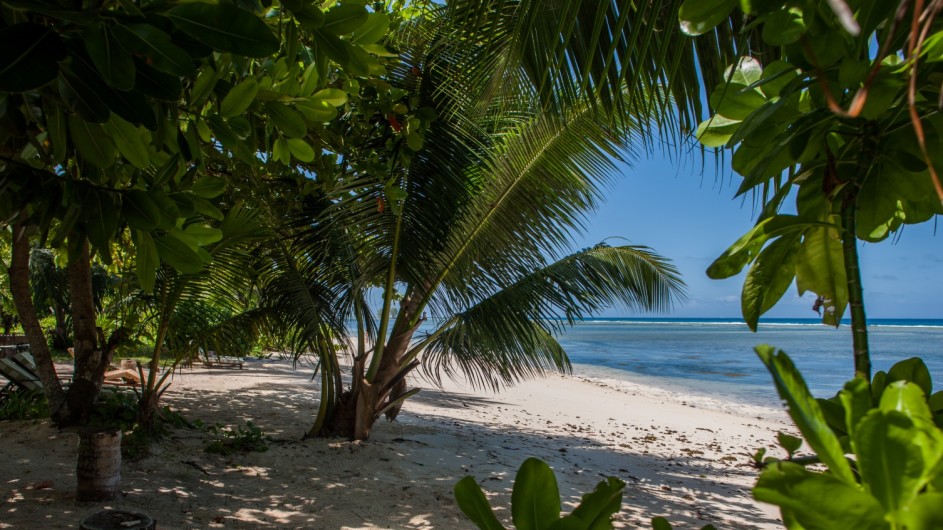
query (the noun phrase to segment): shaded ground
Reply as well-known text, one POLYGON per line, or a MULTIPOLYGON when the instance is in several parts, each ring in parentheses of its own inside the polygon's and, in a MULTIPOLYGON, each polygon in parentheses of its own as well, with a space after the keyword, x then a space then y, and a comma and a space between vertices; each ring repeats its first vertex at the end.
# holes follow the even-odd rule
POLYGON ((753 475, 740 452, 762 444, 747 438, 734 445, 715 428, 703 426, 683 434, 662 425, 630 425, 619 417, 619 408, 603 401, 590 405, 597 412, 611 407, 609 422, 567 413, 541 414, 501 398, 425 390, 409 403, 397 423, 379 422, 369 443, 330 440, 299 440, 314 418, 317 388, 308 371, 291 371, 287 364, 250 364, 248 370, 194 370, 177 377, 165 401, 190 419, 233 426, 250 420, 275 439, 266 452, 221 456, 203 452, 213 436, 203 431, 180 429, 152 448, 152 456, 122 465, 122 498, 114 503, 82 504, 74 502, 76 435, 56 432, 46 422, 0 422, 0 528, 77 528, 81 518, 104 507, 141 511, 157 519, 159 528, 473 529, 456 505, 450 490, 459 479, 470 473, 489 492, 501 518, 509 519, 510 490, 516 469, 527 457, 536 456, 548 462, 557 473, 561 494, 570 505, 608 474, 628 482, 623 511, 616 517, 620 528, 646 527, 652 515, 665 515, 679 528, 698 528, 708 522, 724 528, 769 528, 779 526, 771 510, 760 510, 748 494, 753 475), (687 448, 664 455, 664 447, 680 443, 687 448))

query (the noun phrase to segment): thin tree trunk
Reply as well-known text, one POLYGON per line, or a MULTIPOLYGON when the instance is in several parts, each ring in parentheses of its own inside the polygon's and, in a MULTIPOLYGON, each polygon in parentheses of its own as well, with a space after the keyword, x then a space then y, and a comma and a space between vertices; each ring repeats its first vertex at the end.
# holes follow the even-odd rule
POLYGON ((871 364, 869 350, 866 319, 858 255, 856 231, 856 204, 857 190, 853 183, 849 183, 843 199, 841 211, 843 256, 848 288, 848 295, 853 343, 853 349, 855 376, 861 378, 870 383, 871 377, 871 364))
POLYGON ((22 223, 16 223, 13 228, 13 237, 11 263, 8 273, 9 275, 11 292, 21 325, 29 342, 31 353, 35 361, 44 392, 51 409, 53 422, 57 424, 64 418, 70 415, 65 392, 60 384, 50 352, 33 304, 29 282, 29 259, 30 249, 25 227, 22 223))
POLYGON ((70 425, 81 425, 87 422, 100 392, 104 374, 110 362, 111 348, 106 347, 100 331, 96 326, 96 314, 92 292, 90 256, 87 239, 83 236, 69 243, 73 245, 68 269, 68 274, 74 335, 75 369, 73 380, 67 394, 71 413, 66 423, 70 425))

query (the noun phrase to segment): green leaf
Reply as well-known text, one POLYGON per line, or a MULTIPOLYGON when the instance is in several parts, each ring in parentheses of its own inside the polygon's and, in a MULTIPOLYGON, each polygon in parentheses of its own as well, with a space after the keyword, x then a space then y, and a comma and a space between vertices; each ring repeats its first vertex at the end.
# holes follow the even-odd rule
POLYGON ((255 99, 260 87, 255 80, 250 78, 243 81, 231 89, 221 102, 220 107, 220 115, 225 118, 229 118, 241 115, 249 108, 255 99))
POLYGON ((302 27, 310 31, 316 30, 323 26, 325 19, 324 12, 317 6, 313 4, 307 4, 300 10, 293 10, 296 20, 300 23, 302 27))
POLYGON ((920 494, 913 502, 903 508, 897 519, 901 523, 903 528, 914 530, 923 529, 927 530, 943 528, 943 512, 940 508, 943 504, 943 493, 936 492, 920 494))
POLYGON ((207 200, 198 196, 196 197, 192 197, 194 207, 197 212, 209 218, 217 220, 224 220, 224 215, 217 207, 207 200))
POLYGON ((107 121, 110 115, 110 110, 102 101, 98 94, 83 78, 66 71, 63 71, 58 78, 58 89, 66 106, 76 114, 93 123, 103 123, 107 121))
POLYGON ((761 76, 761 84, 757 87, 768 97, 773 97, 780 96, 782 90, 796 79, 799 75, 799 70, 793 65, 785 61, 778 60, 770 63, 763 69, 761 76))
POLYGON ((186 274, 193 274, 201 272, 204 266, 204 262, 200 255, 184 242, 169 234, 156 238, 154 241, 160 257, 166 263, 181 273, 186 274))
POLYGON ((227 189, 227 185, 226 181, 220 178, 208 175, 204 175, 196 179, 190 189, 190 191, 200 197, 207 198, 214 198, 222 194, 227 189))
POLYGON ((47 140, 51 143, 52 149, 53 159, 60 163, 64 161, 67 155, 68 141, 68 126, 66 120, 66 116, 61 106, 50 100, 50 98, 44 98, 43 103, 43 113, 46 119, 47 140))
POLYGON ((887 238, 893 225, 899 206, 899 198, 895 187, 895 183, 884 171, 872 171, 862 184, 857 196, 856 234, 860 239, 871 242, 878 242, 887 238))
POLYGON ((861 378, 854 378, 846 383, 838 396, 843 406, 845 413, 845 430, 850 436, 854 436, 857 426, 864 417, 873 407, 873 403, 871 393, 868 382, 861 378))
POLYGON ((466 476, 455 485, 454 494, 457 503, 461 510, 477 525, 480 530, 505 530, 494 514, 492 509, 486 498, 472 476, 466 476))
POLYGON ((782 432, 777 432, 777 440, 784 450, 786 450, 790 457, 802 446, 802 439, 782 432))
POLYGON ((738 83, 729 83, 723 85, 713 92, 710 99, 711 104, 719 115, 734 120, 742 120, 766 102, 764 95, 757 89, 748 87, 738 83))
POLYGON ((210 4, 206 3, 189 3, 178 5, 168 11, 167 15, 173 22, 176 27, 196 40, 218 51, 226 51, 245 56, 263 58, 274 54, 280 49, 280 42, 260 18, 229 3, 210 4))
POLYGON ((305 140, 298 138, 291 138, 287 140, 288 148, 293 156, 300 161, 307 163, 312 162, 315 158, 315 153, 313 149, 305 140))
POLYGON ((652 530, 673 530, 672 526, 665 517, 655 517, 651 519, 651 524, 652 530))
POLYGON ((135 65, 131 55, 123 48, 105 25, 90 27, 85 36, 86 48, 93 62, 104 80, 115 89, 125 91, 133 89, 135 79, 135 65))
POLYGON ((287 141, 283 138, 279 137, 273 143, 273 160, 281 163, 285 165, 290 165, 291 159, 291 151, 287 141))
POLYGON ((157 99, 165 101, 175 101, 180 98, 182 90, 182 85, 179 78, 171 74, 165 73, 150 66, 141 60, 135 59, 136 71, 135 89, 145 95, 157 99))
POLYGON ((753 491, 754 497, 758 500, 776 505, 791 513, 805 530, 887 530, 888 526, 884 519, 884 512, 874 498, 859 489, 852 483, 843 482, 831 475, 814 473, 796 464, 788 462, 778 462, 768 467, 761 475, 753 491))
POLYGON ((177 219, 182 216, 176 202, 170 198, 167 194, 153 190, 148 193, 150 198, 157 206, 161 214, 160 219, 158 224, 158 228, 167 230, 173 227, 177 219))
POLYGON ((606 528, 611 528, 611 517, 621 510, 623 493, 626 483, 614 477, 609 477, 598 484, 593 491, 582 496, 580 504, 572 511, 571 516, 576 518, 584 524, 583 528, 591 530, 606 528))
POLYGON ((904 381, 911 382, 917 385, 927 397, 932 393, 932 379, 929 371, 926 365, 922 359, 918 357, 914 357, 905 360, 899 361, 891 367, 887 374, 886 382, 904 381))
POLYGON ((364 50, 370 53, 379 57, 394 58, 399 57, 399 54, 394 53, 388 50, 385 46, 378 44, 366 44, 361 46, 364 50))
POLYGON ((57 33, 39 24, 25 22, 0 28, 0 91, 13 92, 23 92, 35 89, 47 84, 54 80, 59 71, 58 62, 66 56, 66 48, 57 33))
POLYGON ((415 132, 411 132, 407 134, 407 146, 414 151, 418 151, 422 149, 423 145, 423 138, 419 133, 415 132))
POLYGON ((150 231, 157 228, 162 218, 161 210, 148 192, 140 190, 130 190, 124 194, 122 205, 122 213, 125 219, 131 227, 144 231, 150 231))
POLYGON ((164 73, 179 77, 191 77, 195 70, 193 59, 182 49, 174 43, 168 34, 154 26, 146 23, 128 24, 118 23, 113 30, 113 34, 116 40, 130 52, 145 57, 153 68, 164 73))
POLYGON ((142 289, 147 293, 153 292, 156 276, 156 272, 159 265, 159 254, 155 243, 149 232, 138 230, 133 230, 136 254, 135 264, 138 281, 142 289))
POLYGON ((745 265, 751 262, 769 239, 795 231, 804 230, 816 224, 792 215, 777 215, 763 220, 758 223, 748 232, 742 236, 711 264, 707 270, 707 275, 713 279, 727 278, 739 273, 745 265))
POLYGON ((70 136, 81 159, 96 167, 107 168, 114 164, 116 151, 115 146, 110 136, 101 125, 88 122, 77 116, 69 115, 68 121, 70 136))
POLYGON ((775 349, 768 345, 760 345, 754 349, 773 378, 774 383, 780 396, 787 403, 789 414, 807 442, 836 479, 849 485, 855 485, 856 481, 837 438, 827 423, 818 404, 810 393, 804 380, 786 353, 775 349))
POLYGON ((365 8, 361 5, 351 3, 337 5, 325 13, 325 20, 323 25, 319 30, 336 35, 345 35, 353 32, 365 24, 368 20, 368 14, 365 8))
POLYGON ((118 213, 119 210, 113 192, 100 190, 89 187, 83 195, 79 197, 79 203, 83 205, 83 219, 89 242, 103 254, 110 253, 109 245, 120 224, 118 213))
POLYGON ((146 169, 151 163, 150 156, 147 142, 144 137, 147 133, 131 124, 116 114, 113 114, 106 127, 110 132, 117 149, 131 164, 140 169, 146 169))
POLYGON ((541 460, 534 458, 528 458, 520 467, 516 476, 512 492, 512 518, 517 530, 543 530, 548 528, 551 524, 560 519, 561 506, 559 493, 555 476, 549 466, 541 460))
POLYGON ((191 248, 205 246, 218 242, 222 239, 223 233, 220 229, 196 223, 187 226, 182 232, 178 230, 171 230, 175 237, 189 244, 191 248))
POLYGON ((348 94, 342 90, 335 88, 325 88, 313 94, 312 99, 319 103, 322 103, 336 107, 346 104, 348 100, 348 94))
POLYGON ((373 44, 378 42, 384 38, 389 31, 390 23, 389 16, 385 13, 379 12, 369 13, 366 20, 354 33, 351 39, 352 44, 357 45, 373 44))
POLYGON ((269 112, 270 117, 276 126, 282 133, 291 138, 301 138, 307 134, 307 127, 303 117, 295 110, 281 103, 273 101, 267 101, 266 106, 269 112))
POLYGON ((338 114, 337 108, 323 101, 304 101, 296 104, 296 109, 308 120, 314 122, 327 122, 333 120, 338 114))
POLYGON ((803 19, 802 10, 799 8, 789 8, 776 11, 764 17, 764 23, 762 31, 762 37, 765 42, 773 46, 784 46, 797 41, 806 33, 806 27, 803 19))
POLYGON ((739 0, 685 0, 681 6, 678 15, 683 33, 693 36, 700 35, 709 31, 727 18, 732 10, 738 5, 739 0))
POLYGON ((350 61, 350 54, 348 49, 344 42, 339 39, 336 35, 319 30, 315 30, 313 34, 315 41, 318 50, 322 51, 333 61, 342 66, 347 65, 350 61))
POLYGON ((887 512, 892 513, 911 502, 918 492, 926 483, 928 472, 918 441, 923 441, 913 423, 905 414, 896 411, 872 410, 860 423, 853 438, 853 444, 857 458, 858 467, 863 482, 872 496, 878 500, 887 512))
POLYGON ((719 115, 715 115, 710 118, 700 123, 695 132, 695 139, 706 147, 721 147, 726 145, 740 126, 741 122, 737 120, 733 120, 719 115))
POLYGON ((726 68, 724 74, 724 79, 735 85, 750 86, 760 81, 762 77, 763 69, 759 61, 752 57, 741 57, 735 67, 732 65, 726 68))
POLYGON ((797 272, 796 282, 800 294, 810 291, 824 298, 825 302, 823 309, 823 322, 837 327, 848 303, 848 290, 841 239, 838 230, 834 228, 814 227, 806 231, 804 240, 798 251, 797 272))
POLYGON ((741 300, 742 313, 745 321, 752 331, 756 331, 759 318, 776 304, 792 283, 796 273, 796 250, 801 240, 800 232, 785 235, 771 244, 759 254, 748 272, 743 285, 741 300))

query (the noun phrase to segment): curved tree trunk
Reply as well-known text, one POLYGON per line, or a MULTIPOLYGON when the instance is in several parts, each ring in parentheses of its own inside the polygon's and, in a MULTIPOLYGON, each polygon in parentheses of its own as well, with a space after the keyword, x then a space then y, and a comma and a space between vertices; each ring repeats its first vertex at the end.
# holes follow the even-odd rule
POLYGON ((30 248, 25 226, 21 223, 16 223, 13 228, 11 264, 8 271, 11 292, 21 325, 29 342, 31 353, 35 361, 44 392, 51 409, 53 422, 58 424, 64 418, 71 415, 66 399, 66 394, 59 381, 47 343, 33 304, 29 282, 29 260, 30 248))

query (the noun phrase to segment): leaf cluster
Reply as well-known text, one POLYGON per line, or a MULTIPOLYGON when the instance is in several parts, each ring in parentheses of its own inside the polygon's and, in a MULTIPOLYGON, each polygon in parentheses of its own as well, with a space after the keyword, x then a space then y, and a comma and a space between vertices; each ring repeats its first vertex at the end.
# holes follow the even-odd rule
MULTIPOLYGON (((516 530, 604 530, 612 528, 611 516, 620 510, 625 483, 614 477, 609 477, 598 484, 593 491, 582 496, 581 501, 571 513, 561 516, 561 502, 555 475, 547 464, 537 458, 528 458, 520 467, 515 478, 512 494, 511 514, 516 530)), ((504 526, 499 522, 480 487, 472 476, 468 476, 458 482, 454 489, 455 498, 461 510, 482 530, 505 530, 504 526)))
POLYGON ((794 461, 775 462, 763 471, 753 492, 756 499, 780 506, 786 527, 791 529, 936 528, 943 522, 939 509, 943 495, 943 392, 932 393, 932 384, 926 365, 916 357, 896 364, 888 373, 878 372, 871 384, 859 378, 849 381, 837 396, 829 400, 813 400, 801 375, 785 353, 764 345, 755 349, 771 374, 779 394, 788 406, 789 413, 808 445, 827 468, 826 472, 813 471, 794 461))

